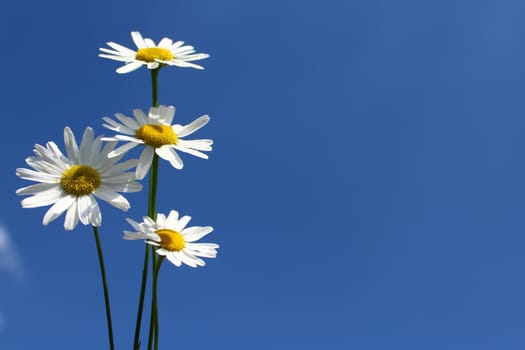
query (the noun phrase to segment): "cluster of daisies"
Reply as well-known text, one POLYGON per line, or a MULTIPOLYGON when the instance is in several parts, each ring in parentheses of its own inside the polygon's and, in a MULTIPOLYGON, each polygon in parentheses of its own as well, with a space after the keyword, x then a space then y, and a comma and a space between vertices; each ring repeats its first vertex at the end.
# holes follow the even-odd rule
MULTIPOLYGON (((124 211, 130 209, 130 203, 119 193, 138 192, 143 186, 136 180, 142 180, 148 173, 155 154, 167 161, 176 169, 183 169, 183 162, 178 151, 201 158, 208 159, 206 151, 212 151, 213 140, 207 139, 185 139, 207 124, 210 119, 206 114, 186 125, 172 124, 175 112, 174 106, 160 106, 150 108, 147 114, 139 109, 133 110, 133 118, 117 112, 115 120, 104 116, 104 127, 117 133, 110 137, 95 137, 92 128, 86 127, 79 146, 72 131, 67 126, 64 130, 65 155, 54 142, 49 142, 44 146, 37 144, 34 148, 34 155, 25 160, 30 169, 22 168, 16 169, 16 175, 23 179, 38 182, 17 190, 17 195, 30 195, 21 202, 24 208, 51 206, 44 215, 43 224, 47 225, 65 212, 64 229, 73 230, 80 220, 81 224, 99 227, 103 221, 97 198, 105 201, 111 205, 124 211), (120 162, 127 152, 136 147, 143 147, 139 158, 120 162)), ((180 217, 177 211, 173 210, 166 215, 158 213, 155 220, 145 216, 140 223, 127 219, 135 231, 124 231, 124 239, 143 240, 157 248, 156 252, 179 267, 182 263, 193 267, 205 265, 201 257, 212 258, 216 257, 218 245, 211 243, 194 243, 214 230, 209 226, 187 226, 191 218, 187 216, 180 217)), ((133 50, 113 42, 106 43, 111 49, 101 48, 101 57, 123 62, 123 66, 117 69, 117 73, 127 73, 144 66, 150 69, 158 69, 164 66, 189 67, 199 69, 204 67, 191 62, 207 58, 207 54, 195 52, 194 48, 181 41, 174 42, 166 37, 156 44, 150 38, 143 38, 139 32, 132 32, 132 39, 138 49, 133 50)))

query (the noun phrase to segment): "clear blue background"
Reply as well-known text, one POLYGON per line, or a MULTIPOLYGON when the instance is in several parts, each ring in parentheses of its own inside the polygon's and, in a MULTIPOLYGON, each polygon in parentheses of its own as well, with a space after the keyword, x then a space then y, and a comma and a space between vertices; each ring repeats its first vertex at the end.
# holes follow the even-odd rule
MULTIPOLYGON (((213 118, 196 136, 215 139, 215 148, 207 162, 187 155, 183 172, 161 163, 158 210, 164 212, 175 209, 192 216, 194 224, 215 226, 208 240, 220 243, 219 257, 198 270, 164 265, 160 277, 161 349, 509 349, 525 349, 525 200, 525 102, 525 2, 519 0, 277 1, 57 1, 4 2, 0 11, 2 139, 1 204, 0 221, 11 240, 4 245, 0 277, 0 348, 12 350, 41 349, 107 349, 104 309, 94 241, 90 227, 79 226, 74 232, 63 231, 63 216, 45 228, 40 222, 47 208, 22 209, 14 190, 30 184, 14 176, 36 144, 54 140, 63 148, 63 127, 70 126, 79 137, 86 126, 93 126, 98 133, 112 134, 101 126, 101 117, 150 107, 149 73, 144 69, 121 76, 114 72, 120 63, 96 57, 108 40, 134 48, 129 32, 136 29, 157 42, 164 36, 188 42, 212 57, 202 62, 207 70, 163 69, 160 75, 160 103, 177 106, 176 121, 184 124, 205 113, 213 118)), ((133 204, 128 214, 104 204, 102 236, 110 284, 117 349, 131 349, 144 244, 121 240, 125 216, 138 220, 146 212, 146 191, 126 196, 133 204)))

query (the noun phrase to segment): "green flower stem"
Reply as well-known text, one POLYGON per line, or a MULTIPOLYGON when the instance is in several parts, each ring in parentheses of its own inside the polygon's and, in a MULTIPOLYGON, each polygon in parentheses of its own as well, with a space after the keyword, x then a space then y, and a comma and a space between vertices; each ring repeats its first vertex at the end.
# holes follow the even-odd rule
MULTIPOLYGON (((142 320, 145 293, 147 282, 150 248, 148 244, 146 244, 140 294, 134 338, 134 350, 140 350, 140 335, 142 320)), ((150 171, 149 182, 148 205, 148 216, 154 220, 156 219, 156 203, 157 191, 158 169, 158 158, 157 154, 154 154, 150 171)), ((158 107, 158 74, 161 67, 151 70, 152 94, 152 107, 158 107)), ((155 267, 155 250, 151 249, 152 257, 152 266, 155 267)), ((153 315, 154 310, 151 311, 153 315)), ((150 330, 152 326, 150 323, 150 330)))
POLYGON ((104 294, 106 313, 108 332, 110 347, 111 350, 114 350, 114 343, 112 325, 111 313, 110 306, 109 295, 106 277, 105 267, 102 249, 99 236, 98 229, 95 225, 93 228, 97 249, 98 254, 102 280, 103 284, 104 294))
POLYGON ((157 107, 159 106, 158 99, 158 74, 160 70, 160 66, 159 68, 151 70, 152 93, 152 105, 153 107, 157 107))
MULTIPOLYGON (((158 320, 157 315, 156 292, 156 281, 155 273, 156 275, 157 258, 156 253, 154 248, 152 248, 152 270, 153 274, 152 287, 152 301, 150 319, 150 323, 148 341, 148 349, 151 349, 152 343, 152 333, 154 332, 158 335, 158 320)), ((148 207, 148 216, 154 220, 156 219, 156 198, 158 174, 158 155, 155 153, 153 158, 150 175, 150 195, 148 207)), ((159 68, 151 70, 152 94, 152 103, 153 107, 159 107, 158 98, 158 74, 160 70, 160 66, 159 68)))
POLYGON ((150 249, 149 244, 145 244, 145 252, 141 286, 137 316, 136 323, 134 339, 134 345, 133 350, 140 350, 140 334, 142 319, 145 292, 147 279, 150 249))
POLYGON ((153 275, 152 296, 152 304, 151 308, 152 310, 150 322, 150 332, 148 342, 148 350, 152 350, 152 344, 154 344, 154 349, 158 350, 159 338, 158 312, 158 299, 157 294, 158 288, 158 277, 161 265, 164 259, 164 256, 159 256, 154 265, 153 275))
POLYGON ((153 157, 152 163, 150 171, 149 191, 148 210, 148 215, 151 219, 156 220, 156 206, 158 174, 158 170, 159 158, 156 152, 153 157))
MULTIPOLYGON (((156 220, 156 198, 157 188, 158 170, 158 166, 159 158, 157 154, 154 155, 151 168, 150 179, 150 195, 148 209, 148 216, 154 220, 156 220)), ((157 264, 157 255, 153 246, 152 249, 152 275, 153 273, 152 288, 156 287, 155 286, 155 271, 157 264)), ((150 321, 150 328, 149 330, 151 335, 152 329, 156 329, 158 321, 155 316, 155 319, 151 318, 150 321)), ((152 302, 151 316, 156 315, 156 305, 152 302)), ((154 296, 151 297, 154 298, 154 296)), ((148 347, 149 350, 149 344, 148 347)))
MULTIPOLYGON (((140 334, 142 319, 145 293, 147 281, 149 258, 150 251, 149 244, 146 244, 143 269, 139 302, 135 331, 133 350, 140 350, 140 334)), ((154 155, 150 171, 150 175, 148 199, 148 216, 154 220, 156 219, 156 199, 157 189, 158 167, 158 157, 155 153, 154 155)), ((152 259, 152 266, 155 267, 155 249, 151 249, 152 259)))
POLYGON ((157 262, 154 278, 155 283, 154 284, 154 288, 155 308, 156 312, 155 315, 156 319, 155 336, 155 350, 158 350, 159 338, 158 315, 158 305, 157 290, 157 286, 158 276, 162 262, 164 261, 164 256, 160 256, 157 262))
POLYGON ((152 273, 153 277, 152 282, 152 296, 151 307, 150 322, 148 340, 148 345, 147 349, 151 350, 153 344, 155 344, 155 348, 157 346, 158 336, 158 319, 157 294, 157 277, 159 261, 160 257, 158 257, 155 251, 155 248, 152 248, 152 273), (153 335, 157 335, 154 339, 153 335))

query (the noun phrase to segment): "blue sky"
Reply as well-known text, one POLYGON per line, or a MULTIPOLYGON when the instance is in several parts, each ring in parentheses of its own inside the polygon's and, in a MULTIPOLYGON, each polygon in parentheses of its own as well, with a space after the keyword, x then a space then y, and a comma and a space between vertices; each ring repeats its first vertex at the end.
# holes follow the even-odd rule
MULTIPOLYGON (((136 30, 157 41, 165 36, 185 41, 212 56, 202 63, 207 70, 165 69, 160 74, 160 103, 177 106, 176 121, 184 124, 205 113, 213 119, 198 135, 216 140, 209 160, 186 158, 183 172, 161 163, 158 211, 176 209, 193 217, 192 224, 215 227, 208 240, 220 243, 219 256, 200 269, 164 265, 160 277, 161 349, 228 349, 523 349, 525 345, 524 221, 525 77, 525 3, 515 0, 283 1, 96 1, 77 3, 60 0, 49 2, 10 2, 0 11, 3 129, 2 211, 0 221, 0 347, 8 349, 105 349, 106 341, 104 310, 94 241, 90 227, 79 226, 74 232, 63 231, 63 216, 45 228, 40 224, 46 208, 22 209, 14 190, 29 184, 13 175, 36 144, 53 140, 63 147, 63 128, 69 125, 78 137, 87 125, 104 134, 101 117, 150 107, 149 73, 143 69, 123 76, 115 73, 118 63, 96 57, 108 40, 132 47, 130 32, 136 30)), ((146 212, 146 191, 126 196, 133 204, 128 214, 103 204, 102 236, 110 284, 117 349, 131 348, 143 244, 121 240, 126 216, 139 220, 146 212)))

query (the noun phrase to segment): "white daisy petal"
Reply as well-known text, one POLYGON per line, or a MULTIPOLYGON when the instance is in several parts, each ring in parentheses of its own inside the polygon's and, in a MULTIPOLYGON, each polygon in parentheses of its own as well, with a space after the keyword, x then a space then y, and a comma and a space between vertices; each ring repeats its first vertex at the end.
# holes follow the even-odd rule
MULTIPOLYGON (((148 227, 156 229, 157 225, 156 221, 155 221, 151 218, 147 216, 144 216, 143 219, 143 224, 148 227)), ((161 215, 160 217, 162 217, 161 215)))
POLYGON ((188 54, 195 53, 195 49, 193 46, 189 45, 182 45, 175 49, 173 49, 173 52, 177 54, 177 58, 178 57, 184 54, 188 54))
POLYGON ((38 183, 40 184, 36 184, 21 188, 17 190, 16 189, 16 194, 19 195, 26 195, 37 194, 57 187, 57 185, 56 184, 44 183, 38 183))
MULTIPOLYGON (((190 61, 205 59, 210 57, 209 54, 203 54, 202 53, 198 54, 184 55, 183 59, 190 61)), ((182 58, 180 54, 179 57, 180 58, 182 58)))
POLYGON ((170 49, 171 51, 175 52, 175 50, 182 46, 184 43, 184 41, 178 41, 174 43, 173 44, 170 49))
POLYGON ((146 147, 141 154, 136 168, 136 178, 140 180, 144 178, 149 170, 150 169, 154 153, 154 149, 151 147, 146 147))
POLYGON ((184 229, 192 217, 188 216, 184 216, 179 219, 179 213, 172 209, 167 216, 162 213, 157 213, 155 221, 148 217, 143 217, 144 222, 139 223, 127 218, 128 223, 138 232, 124 231, 124 239, 131 240, 147 237, 146 243, 159 247, 156 251, 157 255, 165 256, 170 262, 176 266, 180 266, 183 264, 193 267, 204 266, 206 262, 201 258, 215 258, 217 254, 216 249, 220 247, 214 243, 194 243, 194 241, 210 233, 214 229, 210 226, 202 227, 191 227, 184 229))
MULTIPOLYGON (((102 52, 104 52, 104 54, 99 54, 99 57, 110 56, 108 57, 112 59, 117 58, 124 58, 119 55, 122 55, 122 52, 115 50, 104 48, 100 48, 98 49, 102 52)), ((108 45, 109 47, 109 43, 107 43, 108 45)))
MULTIPOLYGON (((141 140, 136 138, 136 137, 128 135, 116 135, 112 138, 111 138, 112 140, 117 141, 122 141, 133 142, 137 144, 141 144, 145 143, 141 140)), ((107 141, 107 140, 111 139, 108 137, 104 137, 103 139, 107 141)))
POLYGON ((178 232, 181 232, 187 225, 191 220, 191 216, 182 216, 178 221, 173 227, 174 230, 178 232))
MULTIPOLYGON (((171 253, 166 255, 166 258, 175 265, 175 266, 180 267, 182 263, 180 258, 180 254, 174 253, 176 252, 171 252, 171 253)), ((157 252, 158 254, 158 249, 157 252)))
POLYGON ((64 226, 65 230, 73 230, 76 226, 77 225, 79 220, 78 201, 76 201, 71 204, 71 206, 67 209, 65 217, 64 226))
POLYGON ((160 227, 164 227, 166 226, 166 222, 167 218, 164 214, 160 213, 158 213, 156 219, 156 224, 160 227))
POLYGON ((141 239, 141 235, 140 237, 136 232, 133 232, 125 230, 124 231, 123 239, 128 240, 134 240, 141 239))
POLYGON ((115 192, 113 192, 109 190, 103 190, 99 191, 95 191, 94 194, 97 197, 107 202, 113 206, 120 209, 124 211, 127 211, 130 207, 130 205, 128 201, 121 195, 115 192))
POLYGON ((171 66, 175 66, 183 68, 192 68, 200 70, 204 70, 204 67, 200 66, 201 65, 194 64, 190 62, 179 60, 172 60, 174 61, 169 61, 167 64, 171 66))
POLYGON ((159 67, 159 63, 155 61, 156 62, 149 62, 146 64, 148 69, 152 70, 153 69, 157 69, 159 67))
POLYGON ((48 151, 50 152, 49 156, 43 156, 46 160, 51 161, 56 159, 57 160, 65 161, 67 159, 60 150, 57 145, 53 142, 49 142, 46 144, 46 148, 43 148, 43 147, 39 145, 35 145, 35 149, 40 149, 44 152, 48 151))
POLYGON ((141 228, 140 224, 133 220, 129 218, 126 218, 126 221, 136 230, 140 230, 141 228))
POLYGON ((111 175, 112 176, 130 169, 136 166, 138 161, 137 159, 130 159, 128 160, 123 162, 116 165, 110 165, 112 166, 107 169, 103 168, 100 169, 105 169, 105 172, 107 176, 111 175))
POLYGON ((185 248, 186 248, 188 252, 195 256, 202 257, 211 258, 215 258, 217 254, 216 249, 219 246, 214 244, 212 245, 207 245, 204 243, 199 243, 191 244, 193 243, 188 243, 185 248))
POLYGON ((32 208, 46 206, 50 205, 54 203, 58 200, 64 195, 63 191, 56 184, 53 188, 41 191, 41 192, 36 194, 21 201, 22 207, 25 208, 32 208))
MULTIPOLYGON (((98 157, 104 160, 103 162, 106 163, 106 161, 105 161, 109 153, 112 152, 117 144, 117 142, 115 141, 108 141, 110 142, 106 142, 104 146, 98 155, 98 157)), ((101 137, 100 140, 102 140, 103 141, 101 137)), ((114 162, 114 160, 111 161, 114 162)))
POLYGON ((102 58, 105 58, 114 60, 122 62, 126 62, 126 63, 133 60, 133 56, 132 58, 125 56, 119 56, 104 54, 99 54, 98 56, 102 58))
POLYGON ((56 179, 60 179, 63 173, 69 166, 67 158, 53 159, 50 157, 54 157, 47 154, 42 154, 42 156, 37 158, 35 157, 30 157, 26 158, 26 164, 39 172, 44 173, 51 176, 56 179))
POLYGON ((171 124, 174 117, 175 111, 175 107, 173 106, 166 106, 162 105, 158 107, 158 111, 159 119, 164 125, 169 125, 171 124))
POLYGON ((91 197, 92 200, 89 209, 89 217, 90 225, 98 227, 101 226, 102 221, 102 217, 99 205, 95 198, 91 197))
POLYGON ((192 155, 203 159, 208 159, 208 155, 201 152, 193 149, 189 147, 185 147, 180 145, 182 142, 183 141, 179 142, 179 145, 175 145, 172 147, 178 150, 192 155))
POLYGON ((178 211, 174 210, 171 210, 166 220, 166 226, 171 227, 172 227, 177 224, 178 219, 179 215, 178 211))
POLYGON ((133 109, 134 120, 119 113, 115 114, 118 122, 105 117, 104 127, 114 131, 122 130, 122 134, 117 134, 111 137, 105 137, 101 140, 127 141, 128 143, 121 146, 108 154, 109 158, 122 155, 138 144, 143 144, 145 147, 138 161, 136 172, 137 179, 144 179, 149 169, 155 152, 161 158, 168 161, 176 169, 183 169, 183 162, 176 149, 200 158, 207 159, 208 155, 202 152, 212 150, 213 141, 209 139, 189 140, 182 139, 185 136, 193 133, 208 123, 210 116, 204 115, 187 125, 171 125, 175 112, 175 107, 162 105, 157 107, 151 107, 147 116, 139 109, 133 109))
POLYGON ((164 48, 169 49, 172 45, 173 41, 171 39, 167 38, 163 38, 159 43, 157 46, 161 48, 164 48))
POLYGON ((162 38, 157 45, 152 39, 143 37, 139 32, 135 31, 131 33, 132 40, 137 49, 133 50, 113 42, 106 43, 112 49, 104 48, 99 48, 102 53, 98 56, 127 64, 117 69, 117 73, 127 73, 135 70, 144 65, 149 69, 155 69, 165 65, 170 66, 189 67, 197 69, 205 69, 201 66, 190 62, 192 61, 201 60, 209 57, 209 55, 204 53, 196 53, 194 47, 189 45, 183 46, 184 42, 182 41, 173 42, 171 38, 162 38))
POLYGON ((79 163, 79 149, 75 137, 73 133, 69 127, 64 128, 64 141, 66 149, 67 157, 77 164, 79 163))
POLYGON ((28 180, 41 182, 45 183, 54 184, 58 183, 61 180, 55 175, 53 175, 35 171, 28 169, 23 168, 20 168, 16 169, 16 175, 21 178, 24 179, 28 180))
POLYGON ((144 240, 148 239, 148 236, 139 232, 136 232, 124 231, 123 239, 128 240, 144 240))
POLYGON ((198 240, 205 236, 213 231, 213 227, 209 226, 203 227, 193 226, 195 227, 184 228, 181 232, 184 236, 185 241, 188 242, 193 242, 198 240))
POLYGON ((144 64, 141 62, 132 62, 118 68, 116 71, 117 73, 122 74, 128 73, 136 70, 140 68, 144 64))
POLYGON ((180 157, 171 147, 163 146, 155 149, 155 153, 161 158, 170 162, 171 165, 176 169, 182 169, 183 167, 183 163, 180 157))
POLYGON ((43 225, 46 225, 57 218, 59 216, 72 205, 75 201, 76 197, 69 195, 67 195, 62 197, 48 210, 44 216, 43 221, 43 225))
POLYGON ((130 54, 128 55, 133 55, 136 53, 132 50, 128 49, 128 48, 113 42, 108 42, 107 45, 113 48, 116 52, 130 54))
POLYGON ((183 137, 191 134, 198 130, 204 126, 209 122, 210 118, 208 115, 203 115, 184 127, 178 132, 178 137, 183 137))
POLYGON ((138 125, 142 126, 143 125, 148 124, 148 117, 142 110, 137 108, 133 110, 133 114, 135 117, 138 123, 138 125))
POLYGON ((102 137, 94 137, 93 129, 86 127, 79 147, 71 130, 67 126, 64 130, 64 142, 66 146, 67 158, 53 142, 48 142, 45 147, 37 144, 34 149, 35 156, 27 158, 26 163, 39 171, 21 168, 15 172, 20 178, 38 182, 38 183, 18 189, 17 195, 32 195, 22 200, 22 207, 29 208, 51 205, 45 214, 42 221, 45 226, 66 211, 64 224, 65 230, 72 230, 80 222, 85 225, 99 226, 103 220, 95 195, 116 207, 126 211, 129 207, 129 202, 117 192, 134 192, 141 189, 142 185, 136 181, 134 173, 125 171, 133 167, 137 161, 132 159, 122 163, 118 163, 123 154, 108 159, 109 154, 113 152, 116 142, 108 142, 102 148, 102 137))
POLYGON ((183 250, 181 256, 181 260, 187 265, 195 268, 198 266, 203 266, 206 264, 203 260, 192 255, 186 250, 183 250))
POLYGON ((94 141, 94 132, 92 128, 88 127, 87 127, 84 132, 81 142, 79 154, 79 161, 81 164, 92 158, 91 147, 94 141))
POLYGON ((213 140, 205 139, 199 139, 197 140, 179 140, 177 144, 177 146, 202 151, 210 151, 212 150, 213 140))
POLYGON ((156 46, 153 40, 149 38, 144 38, 144 41, 146 45, 148 48, 155 47, 156 47, 156 46))
POLYGON ((103 117, 102 119, 109 124, 104 126, 111 130, 115 129, 120 131, 121 129, 125 127, 121 124, 108 117, 103 117))
POLYGON ((109 158, 113 158, 124 154, 130 150, 138 145, 138 143, 133 142, 129 142, 119 147, 111 152, 107 155, 109 158))
POLYGON ((90 210, 90 206, 92 202, 91 200, 91 196, 83 196, 78 198, 77 203, 77 211, 78 217, 79 217, 82 224, 87 225, 89 224, 90 210))
POLYGON ((147 46, 142 36, 139 31, 135 31, 131 33, 132 39, 135 44, 138 48, 142 48, 147 47, 147 46))
POLYGON ((126 126, 116 122, 113 120, 107 117, 103 117, 102 119, 108 124, 103 124, 103 126, 113 131, 123 133, 127 135, 134 135, 134 131, 126 126))
POLYGON ((131 130, 136 130, 139 128, 139 124, 137 123, 135 119, 128 117, 120 113, 116 113, 115 115, 118 120, 125 126, 131 130))
MULTIPOLYGON (((141 191, 143 187, 141 183, 134 181, 133 182, 125 183, 111 184, 111 189, 116 192, 123 192, 128 193, 137 192, 141 191)), ((133 180, 137 179, 135 174, 130 174, 133 179, 133 180)), ((101 185, 101 187, 103 186, 105 185, 101 185)))
POLYGON ((120 188, 128 188, 124 186, 126 186, 132 183, 136 178, 134 174, 130 173, 121 173, 117 175, 113 175, 104 180, 105 185, 114 186, 118 186, 120 188), (123 185, 122 187, 119 185, 123 185))

